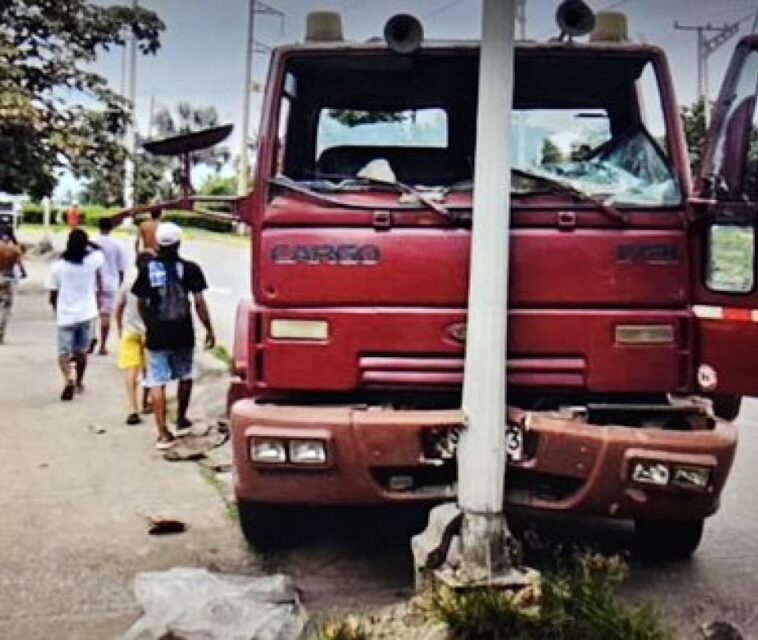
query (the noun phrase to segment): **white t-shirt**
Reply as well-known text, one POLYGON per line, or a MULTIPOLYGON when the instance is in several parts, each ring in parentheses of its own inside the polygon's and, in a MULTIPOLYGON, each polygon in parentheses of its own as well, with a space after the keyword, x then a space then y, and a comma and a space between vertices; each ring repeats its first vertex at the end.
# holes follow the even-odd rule
POLYGON ((60 259, 53 263, 47 283, 47 288, 58 292, 57 305, 57 326, 65 326, 91 320, 97 316, 96 287, 97 279, 96 274, 105 261, 102 251, 93 251, 86 256, 81 264, 76 264, 60 259))
POLYGON ((118 242, 108 235, 102 235, 97 239, 97 243, 100 247, 103 253, 105 261, 101 269, 101 283, 103 291, 110 292, 114 292, 118 291, 120 286, 119 273, 124 273, 126 269, 124 253, 118 242))

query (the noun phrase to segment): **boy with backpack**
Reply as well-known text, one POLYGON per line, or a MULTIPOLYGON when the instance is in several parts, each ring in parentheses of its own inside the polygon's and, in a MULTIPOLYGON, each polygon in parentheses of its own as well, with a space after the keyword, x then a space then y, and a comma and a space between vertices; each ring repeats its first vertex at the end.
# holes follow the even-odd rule
POLYGON ((157 255, 141 269, 131 291, 138 299, 138 309, 146 328, 147 370, 144 385, 149 388, 158 432, 156 448, 162 450, 172 447, 176 437, 188 434, 192 425, 187 415, 193 382, 193 360, 195 339, 192 318, 190 294, 194 301, 195 312, 206 330, 205 347, 212 348, 215 344, 215 337, 203 292, 207 286, 203 272, 196 263, 184 260, 179 255, 181 229, 173 223, 167 222, 158 225, 156 232, 157 255), (174 434, 167 428, 165 384, 178 379, 178 419, 174 434))

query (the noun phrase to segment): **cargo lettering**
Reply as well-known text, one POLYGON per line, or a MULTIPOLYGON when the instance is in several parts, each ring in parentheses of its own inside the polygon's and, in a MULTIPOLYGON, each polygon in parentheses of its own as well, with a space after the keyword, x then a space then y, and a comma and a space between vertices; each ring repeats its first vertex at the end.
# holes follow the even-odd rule
POLYGON ((378 246, 369 244, 365 245, 351 244, 331 245, 327 244, 319 245, 302 245, 280 244, 274 246, 271 251, 271 259, 275 264, 284 265, 294 265, 298 264, 313 265, 360 266, 372 266, 381 263, 381 251, 378 246))
POLYGON ((616 262, 640 264, 676 264, 679 260, 677 246, 672 244, 621 244, 616 247, 616 262))

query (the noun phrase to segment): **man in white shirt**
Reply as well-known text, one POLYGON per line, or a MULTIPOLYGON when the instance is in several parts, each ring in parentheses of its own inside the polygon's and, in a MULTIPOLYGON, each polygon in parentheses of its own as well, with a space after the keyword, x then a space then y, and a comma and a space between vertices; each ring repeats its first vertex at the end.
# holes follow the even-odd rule
POLYGON ((70 232, 66 248, 61 257, 52 265, 48 280, 47 287, 50 291, 50 302, 56 314, 59 365, 64 378, 64 387, 60 400, 71 401, 75 390, 82 391, 92 322, 97 315, 96 295, 98 286, 99 270, 104 265, 104 257, 102 251, 94 250, 85 231, 77 228, 70 232))
POLYGON ((98 311, 100 322, 100 344, 99 355, 107 355, 107 341, 110 329, 111 317, 115 309, 117 295, 123 281, 126 264, 123 250, 117 241, 110 236, 112 225, 110 218, 100 218, 99 223, 100 234, 97 243, 103 254, 104 263, 100 270, 101 282, 101 287, 98 293, 98 311))

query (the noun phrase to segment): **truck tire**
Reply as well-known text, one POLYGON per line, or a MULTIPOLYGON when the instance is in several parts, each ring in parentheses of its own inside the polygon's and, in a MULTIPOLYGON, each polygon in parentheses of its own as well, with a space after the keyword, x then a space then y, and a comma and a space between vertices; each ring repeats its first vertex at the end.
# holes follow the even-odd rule
POLYGON ((728 421, 732 421, 736 419, 740 411, 742 397, 738 395, 716 394, 712 398, 714 412, 718 418, 728 421))
POLYGON ((249 544, 257 551, 264 552, 280 549, 292 546, 298 527, 292 510, 286 507, 239 500, 237 504, 240 526, 243 534, 249 544))
POLYGON ((648 555, 657 559, 672 560, 679 560, 688 558, 693 554, 699 545, 702 538, 704 519, 687 521, 663 521, 639 520, 635 522, 635 527, 637 538, 642 550, 648 555))

